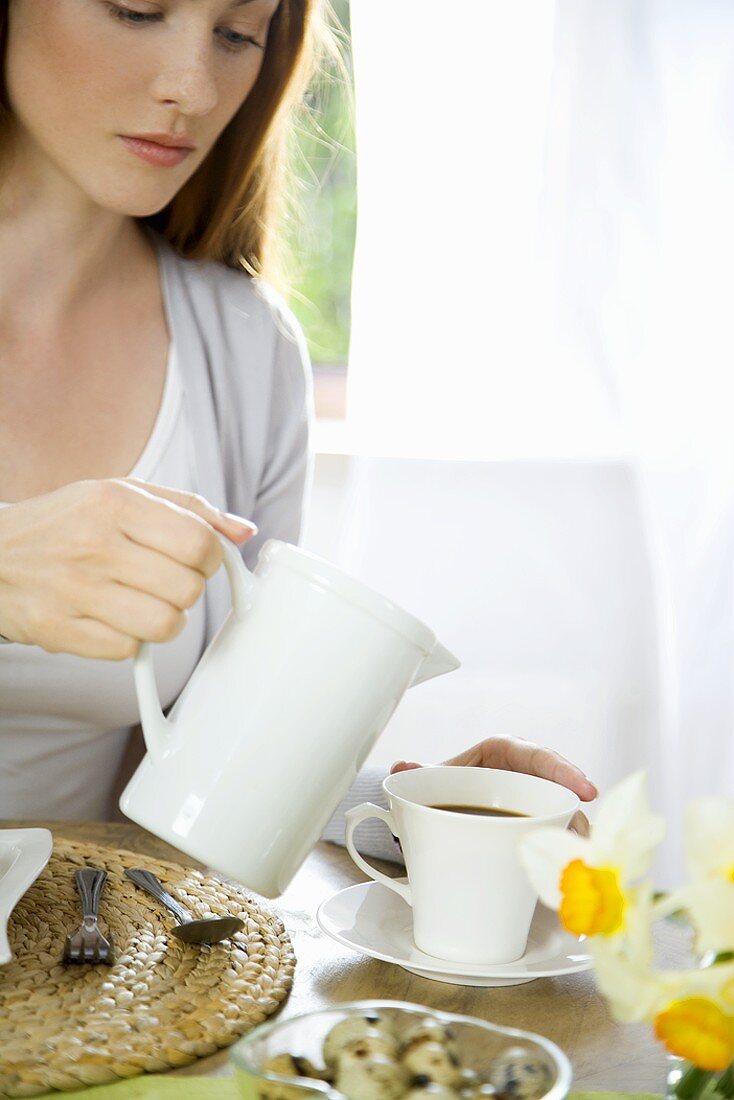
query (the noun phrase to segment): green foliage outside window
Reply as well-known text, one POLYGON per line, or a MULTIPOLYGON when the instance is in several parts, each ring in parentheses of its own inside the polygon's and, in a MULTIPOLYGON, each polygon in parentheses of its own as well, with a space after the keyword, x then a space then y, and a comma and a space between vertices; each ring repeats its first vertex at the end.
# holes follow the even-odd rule
MULTIPOLYGON (((313 362, 323 364, 346 364, 349 346, 351 277, 356 219, 356 167, 354 126, 350 84, 345 85, 345 75, 333 72, 309 94, 309 119, 300 127, 294 158, 298 181, 297 216, 290 218, 285 229, 290 288, 289 302, 306 333, 313 362)), ((351 54, 349 50, 349 0, 331 0, 348 75, 351 82, 351 54)))

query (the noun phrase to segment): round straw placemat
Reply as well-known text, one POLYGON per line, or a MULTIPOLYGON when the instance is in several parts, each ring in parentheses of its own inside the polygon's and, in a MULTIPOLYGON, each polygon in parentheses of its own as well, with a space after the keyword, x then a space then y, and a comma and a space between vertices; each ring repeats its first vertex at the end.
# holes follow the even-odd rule
POLYGON ((52 1090, 69 1090, 184 1065, 226 1046, 277 1009, 290 989, 296 957, 282 922, 253 899, 244 888, 213 875, 114 848, 63 840, 57 842, 48 865, 18 904, 10 921, 9 936, 14 959, 0 970, 0 1098, 36 1096, 52 1090), (81 913, 73 872, 84 865, 104 868, 108 874, 100 908, 100 930, 114 942, 114 965, 61 965, 65 936, 79 928, 81 913), (152 871, 195 917, 232 914, 244 920, 244 928, 228 940, 213 946, 185 945, 168 933, 177 920, 163 907, 124 876, 124 868, 140 867, 152 871))

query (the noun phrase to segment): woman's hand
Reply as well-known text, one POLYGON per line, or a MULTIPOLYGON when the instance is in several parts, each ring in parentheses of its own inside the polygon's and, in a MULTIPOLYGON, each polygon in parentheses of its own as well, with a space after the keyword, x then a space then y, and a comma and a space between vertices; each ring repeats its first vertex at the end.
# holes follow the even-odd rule
MULTIPOLYGON (((547 779, 569 788, 583 801, 590 802, 598 796, 598 790, 579 768, 554 751, 516 737, 496 736, 486 739, 443 763, 447 765, 494 768, 525 773, 547 779)), ((579 812, 573 818, 570 827, 583 836, 589 835, 589 822, 585 815, 579 812)), ((393 765, 391 773, 422 766, 418 763, 401 761, 393 765)))
POLYGON ((257 531, 253 524, 221 512, 195 494, 149 484, 138 479, 99 479, 72 483, 53 492, 0 508, 0 634, 13 641, 37 645, 50 652, 66 652, 91 658, 121 660, 135 655, 142 641, 166 642, 178 635, 186 623, 186 611, 202 594, 206 581, 221 564, 223 553, 216 531, 242 545, 257 531))

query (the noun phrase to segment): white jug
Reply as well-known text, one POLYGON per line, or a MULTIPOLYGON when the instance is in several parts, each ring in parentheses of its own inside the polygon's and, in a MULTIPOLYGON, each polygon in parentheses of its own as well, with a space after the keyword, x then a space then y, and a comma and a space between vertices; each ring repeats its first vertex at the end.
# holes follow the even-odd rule
POLYGON ((149 644, 142 644, 133 667, 147 754, 121 796, 120 808, 127 817, 200 861, 268 897, 280 895, 317 841, 408 686, 460 667, 425 625, 374 591, 314 555, 274 539, 263 545, 253 574, 246 568, 236 547, 223 537, 224 561, 232 594, 232 608, 167 717, 162 714, 149 644))

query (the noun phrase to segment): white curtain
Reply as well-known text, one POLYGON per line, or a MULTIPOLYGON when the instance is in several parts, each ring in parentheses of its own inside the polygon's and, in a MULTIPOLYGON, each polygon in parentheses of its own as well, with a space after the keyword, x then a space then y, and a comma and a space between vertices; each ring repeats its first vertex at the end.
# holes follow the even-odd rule
POLYGON ((628 462, 652 567, 658 670, 658 716, 647 731, 654 791, 672 823, 667 870, 679 869, 678 825, 681 803, 692 794, 734 789, 734 439, 732 434, 734 334, 734 6, 727 0, 476 0, 451 8, 434 0, 351 0, 357 104, 359 215, 354 281, 348 417, 359 449, 372 454, 435 459, 622 460, 628 462))
POLYGON ((351 0, 357 105, 358 175, 358 225, 355 261, 348 411, 351 433, 362 451, 400 456, 460 459, 618 453, 619 448, 602 389, 590 372, 567 369, 569 387, 594 411, 594 424, 571 416, 566 402, 560 401, 539 311, 536 216, 543 183, 543 155, 553 56, 554 4, 480 0, 450 7, 435 0, 351 0))
POLYGON ((674 843, 679 841, 680 804, 693 794, 734 792, 734 442, 731 425, 734 402, 734 275, 734 7, 723 0, 566 0, 558 5, 555 74, 549 130, 545 223, 555 285, 554 307, 562 353, 604 379, 631 441, 656 578, 661 686, 659 784, 664 790, 674 843))

